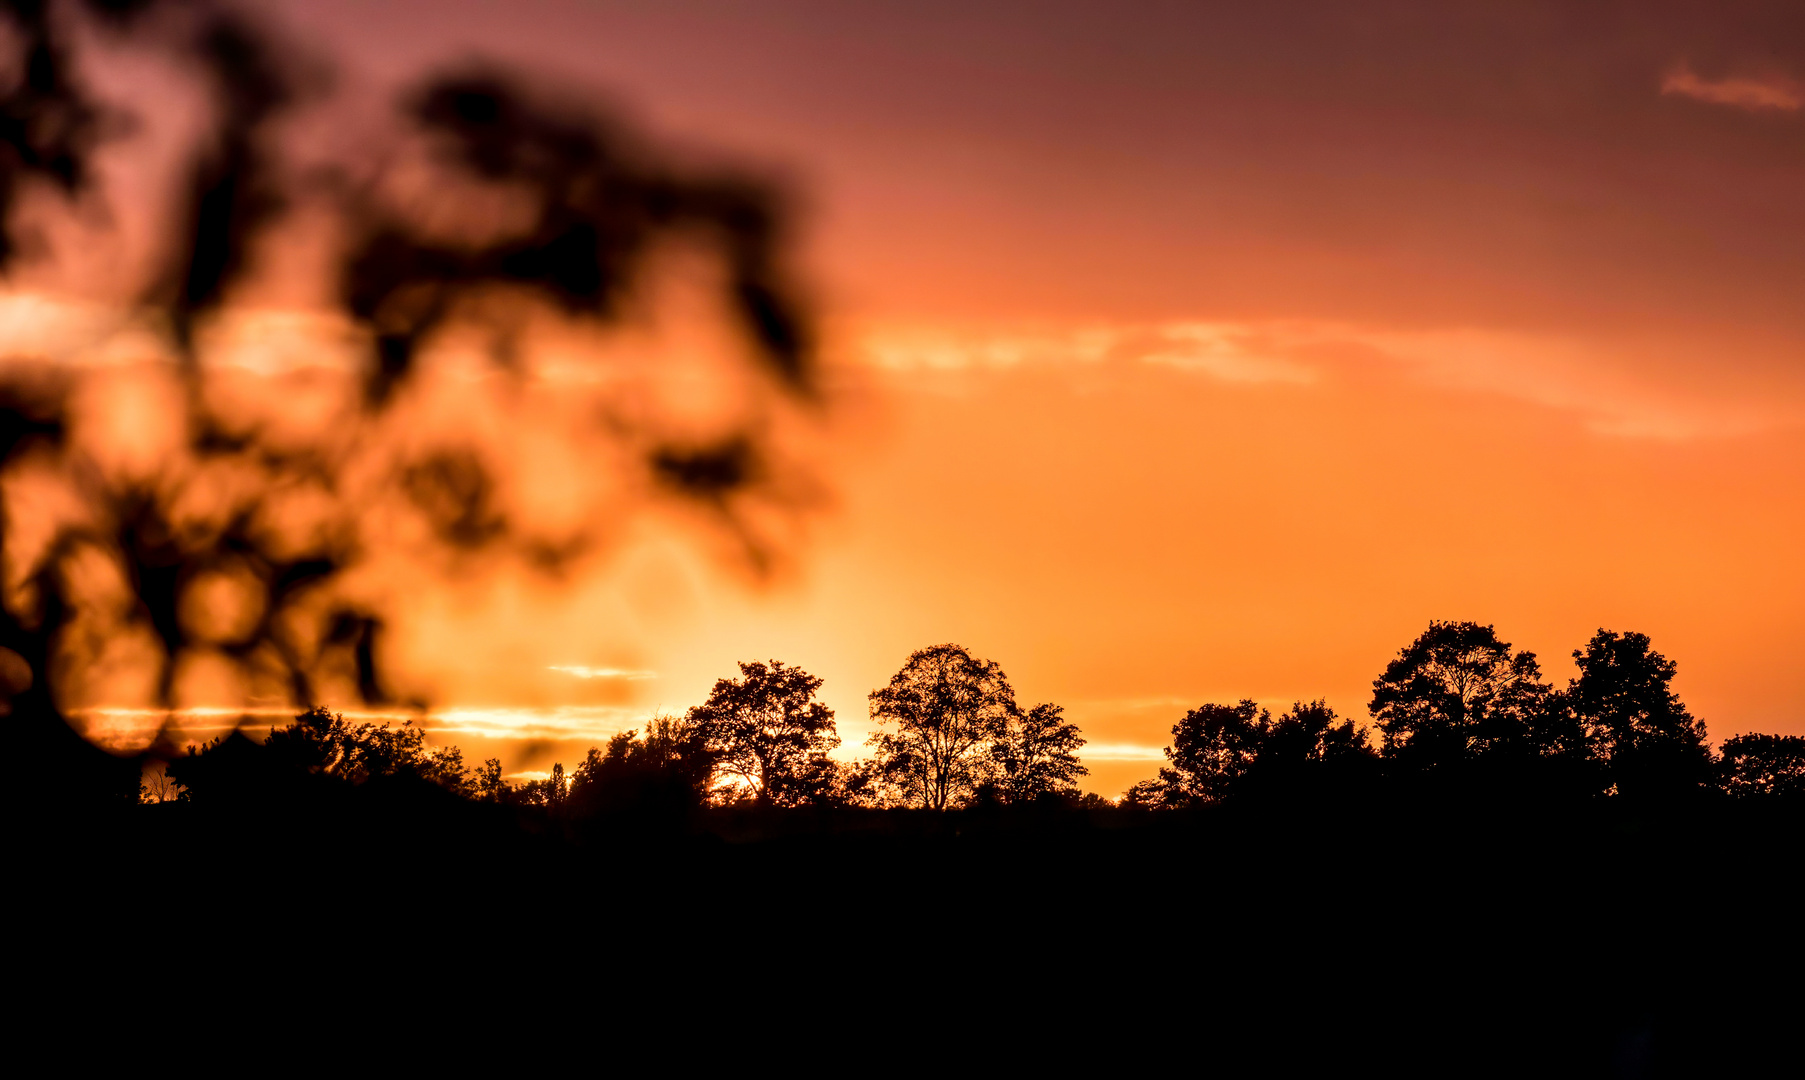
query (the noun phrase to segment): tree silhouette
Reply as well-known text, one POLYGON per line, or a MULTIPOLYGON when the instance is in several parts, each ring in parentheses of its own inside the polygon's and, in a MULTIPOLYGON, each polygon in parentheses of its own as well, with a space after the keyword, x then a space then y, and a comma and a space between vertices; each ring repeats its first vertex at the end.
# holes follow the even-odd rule
POLYGON ((544 782, 545 802, 547 809, 554 813, 562 812, 567 800, 569 787, 562 763, 554 763, 547 778, 544 782))
POLYGON ((1164 751, 1170 765, 1161 769, 1156 788, 1150 788, 1136 797, 1167 806, 1179 806, 1190 802, 1213 803, 1226 798, 1255 762, 1271 715, 1246 698, 1236 705, 1206 704, 1189 711, 1172 728, 1172 742, 1164 751))
POLYGON ((261 745, 236 731, 169 761, 164 771, 169 780, 185 789, 196 802, 250 798, 265 799, 293 793, 355 787, 377 782, 435 788, 466 798, 477 793, 458 747, 427 747, 423 730, 407 721, 399 725, 348 722, 343 715, 317 706, 297 715, 289 725, 271 728, 261 745))
POLYGON ((1606 761, 1612 783, 1621 795, 1665 797, 1694 792, 1711 780, 1712 761, 1704 723, 1691 715, 1669 686, 1678 666, 1651 648, 1648 636, 1633 632, 1620 634, 1600 628, 1584 648, 1573 653, 1580 674, 1570 683, 1567 695, 1572 711, 1584 727, 1596 753, 1606 761))
POLYGON ((482 801, 496 803, 505 801, 508 787, 502 777, 502 766, 499 758, 488 758, 475 771, 473 786, 475 797, 482 801))
POLYGON ((456 793, 467 794, 473 790, 459 747, 430 748, 425 743, 425 732, 408 720, 393 728, 388 724, 349 724, 341 714, 316 706, 298 715, 293 723, 283 728, 272 727, 263 745, 272 759, 285 767, 307 773, 327 776, 355 784, 375 778, 403 776, 430 781, 456 793))
POLYGON ((649 815, 666 820, 684 816, 706 801, 715 765, 700 731, 684 717, 656 716, 648 724, 643 736, 632 728, 611 738, 605 750, 592 747, 571 775, 568 799, 569 812, 578 819, 618 813, 649 815))
POLYGON ((1236 705, 1206 704, 1188 712, 1172 729, 1172 743, 1164 750, 1169 763, 1155 780, 1139 782, 1123 798, 1130 807, 1153 808, 1213 804, 1254 791, 1270 797, 1304 793, 1330 777, 1363 778, 1363 768, 1375 758, 1366 729, 1338 717, 1325 701, 1299 702, 1276 720, 1252 700, 1244 699, 1236 705))
POLYGON ((1009 720, 1006 732, 991 748, 993 784, 1004 800, 1011 803, 1025 803, 1050 795, 1077 796, 1076 779, 1090 772, 1075 756, 1086 742, 1077 726, 1064 720, 1062 707, 1044 702, 1009 720))
POLYGON ((1116 804, 1123 809, 1133 811, 1146 811, 1170 808, 1173 790, 1161 777, 1137 782, 1129 787, 1116 804))
POLYGON ((876 768, 901 802, 939 811, 958 806, 970 799, 993 774, 992 745, 1008 737, 1008 724, 1018 713, 1012 688, 997 662, 978 660, 961 646, 948 643, 914 652, 886 686, 870 693, 870 716, 884 727, 869 738, 876 768))
POLYGON ((1259 736, 1256 756, 1241 783, 1265 792, 1286 793, 1297 792, 1332 776, 1338 779, 1366 779, 1365 770, 1376 758, 1367 730, 1350 719, 1340 719, 1324 700, 1294 703, 1290 710, 1264 726, 1259 736))
POLYGON ((187 790, 169 775, 166 766, 147 770, 140 785, 140 802, 149 805, 188 800, 189 796, 187 790))
POLYGON ((1720 757, 1720 773, 1724 790, 1732 796, 1805 798, 1805 736, 1785 736, 1765 734, 1747 734, 1733 737, 1724 743, 1720 757))
POLYGON ((718 680, 705 703, 689 710, 688 720, 713 758, 716 782, 727 781, 724 795, 747 794, 761 805, 791 806, 818 801, 832 788, 834 768, 826 754, 840 744, 831 708, 813 698, 823 680, 774 660, 768 664, 740 662, 741 680, 718 680))
POLYGON ((1512 652, 1509 643, 1499 640, 1493 627, 1467 622, 1436 622, 1401 652, 1373 684, 1374 692, 1369 708, 1382 734, 1382 756, 1408 768, 1423 769, 1447 766, 1482 755, 1503 754, 1530 756, 1575 750, 1578 732, 1563 730, 1559 710, 1550 708, 1549 693, 1533 652, 1512 652))

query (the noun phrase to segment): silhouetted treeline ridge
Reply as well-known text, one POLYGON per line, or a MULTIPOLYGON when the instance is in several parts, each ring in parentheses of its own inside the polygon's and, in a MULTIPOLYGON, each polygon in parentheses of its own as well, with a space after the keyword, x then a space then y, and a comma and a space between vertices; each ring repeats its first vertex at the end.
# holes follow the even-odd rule
POLYGON ((1805 779, 1805 736, 1745 735, 1732 738, 1714 755, 1702 720, 1692 716, 1670 686, 1677 668, 1640 633, 1602 630, 1572 655, 1580 672, 1562 689, 1545 682, 1534 653, 1513 650, 1491 627, 1468 622, 1434 622, 1376 678, 1369 708, 1372 728, 1339 717, 1322 701, 1298 703, 1275 719, 1252 701, 1199 706, 1176 723, 1161 774, 1128 790, 1124 803, 1159 809, 1217 803, 1233 798, 1357 789, 1385 782, 1441 786, 1494 796, 1622 797, 1660 803, 1722 793, 1740 796, 1797 796, 1805 779))
POLYGON ((704 704, 615 736, 569 770, 556 762, 547 778, 509 784, 494 757, 468 770, 457 747, 429 748, 417 727, 357 724, 316 706, 258 744, 235 734, 169 763, 164 782, 144 787, 144 801, 207 798, 239 788, 241 775, 307 777, 326 786, 409 781, 472 800, 580 819, 630 811, 679 815, 711 807, 925 809, 1058 803, 1074 809, 1179 810, 1226 804, 1358 799, 1388 789, 1459 793, 1463 798, 1569 800, 1616 798, 1664 806, 1709 797, 1793 799, 1805 794, 1805 737, 1738 735, 1714 755, 1705 731, 1670 688, 1676 667, 1640 634, 1601 630, 1573 656, 1580 673, 1561 689, 1545 682, 1534 654, 1512 650, 1489 625, 1434 622, 1374 682, 1369 726, 1339 716, 1323 701, 1299 702, 1276 717, 1252 701, 1201 704, 1178 719, 1158 777, 1134 785, 1115 803, 1078 791, 1084 737, 1053 703, 1021 708, 1001 667, 951 643, 920 650, 869 701, 877 725, 865 757, 845 763, 828 756, 840 743, 832 710, 816 698, 823 681, 782 661, 740 663, 740 679, 720 679, 704 704))
POLYGON ((1021 708, 1001 667, 949 643, 915 652, 887 686, 871 693, 872 714, 882 728, 870 741, 871 755, 849 764, 828 755, 840 743, 832 710, 815 698, 823 680, 779 661, 740 663, 741 678, 719 680, 707 700, 680 716, 657 716, 644 728, 619 733, 568 771, 560 761, 545 778, 510 784, 496 757, 468 770, 457 747, 429 748, 415 725, 353 724, 320 706, 310 709, 285 728, 272 728, 261 746, 239 733, 190 749, 145 783, 140 797, 146 802, 193 801, 243 789, 239 774, 277 772, 325 788, 407 780, 476 801, 581 817, 631 808, 745 805, 769 809, 839 807, 953 809, 978 803, 1017 804, 1049 799, 1104 806, 1107 801, 1079 793, 1075 780, 1088 772, 1076 757, 1085 740, 1053 703, 1021 708))

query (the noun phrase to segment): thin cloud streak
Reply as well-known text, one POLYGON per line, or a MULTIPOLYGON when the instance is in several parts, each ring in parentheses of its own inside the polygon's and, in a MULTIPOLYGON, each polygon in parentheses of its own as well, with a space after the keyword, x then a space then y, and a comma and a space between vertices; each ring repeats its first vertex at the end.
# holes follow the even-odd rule
POLYGON ((540 740, 584 740, 603 741, 625 730, 644 725, 658 710, 631 706, 596 705, 543 708, 454 708, 435 712, 421 722, 425 731, 452 740, 453 735, 481 738, 540 740))
POLYGON ((1164 748, 1160 747, 1125 743, 1113 743, 1109 744, 1091 743, 1085 746, 1079 755, 1080 759, 1086 761, 1136 762, 1165 760, 1164 748))
POLYGON ((1183 321, 1148 325, 1096 325, 1066 330, 887 328, 871 333, 860 345, 867 362, 890 371, 954 371, 976 369, 1006 369, 1031 364, 1135 362, 1161 365, 1196 373, 1229 383, 1310 383, 1317 377, 1312 368, 1262 348, 1254 329, 1241 324, 1183 321))
POLYGON ((593 667, 577 665, 548 665, 547 670, 568 674, 580 679, 588 680, 599 679, 634 681, 657 679, 658 673, 654 671, 593 667))
MULTIPOLYGON (((90 741, 117 754, 137 754, 147 749, 162 735, 181 745, 238 730, 254 731, 287 723, 303 710, 293 706, 262 706, 240 707, 197 706, 169 710, 135 707, 99 706, 70 710, 68 716, 73 726, 90 741)), ((421 714, 408 711, 348 709, 341 713, 354 723, 385 723, 420 722, 421 714)))
MULTIPOLYGON (((442 742, 455 742, 457 737, 525 740, 590 740, 601 742, 629 728, 641 726, 658 711, 634 706, 597 705, 541 708, 455 708, 425 712, 390 710, 335 710, 354 723, 413 723, 442 742)), ((237 729, 253 731, 290 721, 300 711, 293 707, 265 707, 246 708, 198 707, 169 710, 121 707, 98 707, 72 711, 71 717, 87 739, 118 753, 142 752, 163 731, 177 740, 202 739, 237 729)))
POLYGON ((1187 320, 1150 324, 1088 325, 1069 329, 989 327, 941 328, 872 328, 863 338, 861 352, 868 364, 899 375, 999 371, 1035 366, 1104 370, 1114 364, 1143 364, 1191 373, 1228 385, 1318 387, 1331 377, 1377 361, 1422 384, 1501 396, 1580 416, 1587 429, 1600 435, 1669 441, 1738 435, 1805 422, 1805 402, 1767 392, 1706 398, 1685 387, 1670 387, 1643 373, 1632 346, 1596 343, 1574 337, 1472 328, 1405 330, 1317 320, 1229 321, 1187 320))
POLYGON ((1663 78, 1661 90, 1664 95, 1684 96, 1704 102, 1755 111, 1772 110, 1791 112, 1805 108, 1805 83, 1778 74, 1762 78, 1732 77, 1709 79, 1698 76, 1688 65, 1680 64, 1663 78))

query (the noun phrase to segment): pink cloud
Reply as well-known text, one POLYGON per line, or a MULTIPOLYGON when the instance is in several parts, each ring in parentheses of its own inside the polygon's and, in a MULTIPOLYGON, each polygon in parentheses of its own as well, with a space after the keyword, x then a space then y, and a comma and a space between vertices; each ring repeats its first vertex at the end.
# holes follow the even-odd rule
POLYGON ((1778 75, 1757 78, 1743 77, 1728 77, 1720 79, 1707 79, 1696 74, 1684 63, 1669 71, 1662 81, 1662 94, 1687 96, 1701 101, 1751 110, 1775 109, 1785 111, 1796 111, 1805 106, 1805 86, 1797 80, 1778 75))

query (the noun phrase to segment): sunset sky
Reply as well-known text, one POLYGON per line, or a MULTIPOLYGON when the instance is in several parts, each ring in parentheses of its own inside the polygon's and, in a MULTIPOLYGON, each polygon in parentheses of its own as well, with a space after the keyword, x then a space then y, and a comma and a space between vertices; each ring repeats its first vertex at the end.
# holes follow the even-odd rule
POLYGON ((803 208, 800 264, 824 316, 830 397, 808 476, 817 493, 784 564, 761 582, 685 527, 680 511, 645 516, 610 557, 558 583, 503 569, 420 593, 396 628, 395 668, 434 703, 436 737, 520 771, 544 769, 657 709, 687 709, 742 660, 777 658, 820 675, 851 755, 868 732, 865 699, 916 648, 951 640, 1002 664, 1023 703, 1060 702, 1092 742, 1088 788, 1111 796, 1154 771, 1171 723, 1195 704, 1252 697, 1275 709, 1316 696, 1363 720, 1373 677, 1432 619, 1487 622, 1564 684, 1571 654, 1599 627, 1645 632, 1679 667, 1676 689, 1717 740, 1746 731, 1805 733, 1805 7, 1790 1, 1702 5, 1361 3, 551 2, 292 0, 271 10, 340 64, 340 93, 365 93, 477 54, 594 91, 678 148, 750 161, 793 184, 803 208))

